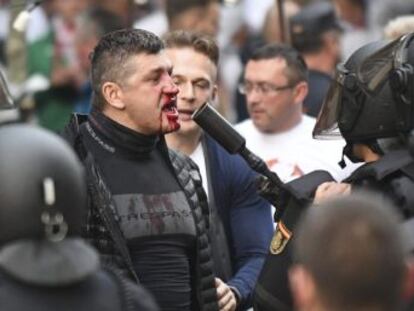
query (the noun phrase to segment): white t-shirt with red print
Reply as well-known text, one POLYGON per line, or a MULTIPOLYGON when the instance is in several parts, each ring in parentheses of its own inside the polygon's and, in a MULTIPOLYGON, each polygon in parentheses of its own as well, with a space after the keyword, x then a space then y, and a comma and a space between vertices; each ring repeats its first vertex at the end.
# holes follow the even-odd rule
POLYGON ((268 134, 259 132, 250 119, 242 122, 235 126, 236 130, 246 139, 246 147, 263 159, 267 164, 270 169, 278 174, 282 181, 287 182, 315 170, 327 170, 338 182, 349 176, 351 172, 359 166, 354 164, 347 160, 347 166, 343 169, 337 164, 341 159, 343 147, 345 146, 345 140, 317 140, 312 138, 312 131, 316 121, 311 117, 303 115, 301 122, 293 128, 285 132, 273 134, 268 134))

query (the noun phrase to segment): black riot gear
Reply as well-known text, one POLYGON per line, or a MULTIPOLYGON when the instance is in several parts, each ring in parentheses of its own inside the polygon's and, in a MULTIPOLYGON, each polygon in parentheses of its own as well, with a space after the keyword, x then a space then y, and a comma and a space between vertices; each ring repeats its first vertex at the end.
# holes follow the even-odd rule
POLYGON ((14 124, 16 125, 6 125, 0 128, 0 178, 2 182, 0 189, 0 246, 10 241, 31 238, 45 238, 52 241, 61 240, 68 235, 80 235, 81 228, 86 201, 86 186, 84 180, 83 169, 76 156, 68 145, 56 135, 45 130, 31 126, 14 124))
POLYGON ((377 191, 390 197, 406 218, 411 217, 414 213, 413 205, 414 199, 409 189, 413 187, 414 175, 413 159, 409 154, 411 132, 414 127, 414 97, 412 93, 414 88, 414 71, 411 63, 414 63, 414 34, 409 34, 391 42, 382 41, 367 44, 356 51, 345 64, 338 67, 336 81, 332 86, 326 99, 324 105, 313 132, 315 138, 325 138, 331 136, 343 136, 347 143, 344 152, 352 161, 366 161, 366 151, 358 153, 363 159, 357 158, 354 153, 356 144, 370 148, 379 158, 374 161, 370 161, 361 167, 344 181, 352 184, 354 189, 360 187, 377 191))
POLYGON ((316 124, 313 132, 314 138, 325 138, 329 137, 342 136, 348 141, 361 141, 393 134, 391 128, 395 115, 395 111, 388 85, 381 90, 381 96, 369 91, 360 80, 356 73, 358 66, 367 56, 383 47, 386 44, 382 42, 375 42, 364 46, 356 51, 347 62, 338 65, 335 79, 331 86, 316 124))
MULTIPOLYGON (((375 93, 389 80, 394 99, 400 105, 401 113, 404 112, 403 104, 411 107, 414 100, 414 92, 412 87, 414 82, 414 32, 403 36, 393 41, 378 51, 374 53, 365 59, 358 68, 358 76, 368 90, 375 93)), ((398 122, 402 130, 413 127, 411 112, 410 116, 406 116, 406 122, 404 118, 398 122)), ((412 110, 406 110, 407 114, 412 110)))
MULTIPOLYGON (((409 59, 407 48, 410 36, 394 43, 393 52, 384 53, 393 46, 384 41, 371 43, 360 48, 343 64, 338 65, 336 76, 326 98, 313 133, 316 138, 327 138, 344 137, 347 143, 344 153, 354 161, 362 161, 353 155, 353 144, 363 144, 380 156, 378 160, 363 165, 344 181, 352 185, 352 191, 359 189, 376 191, 378 196, 383 196, 392 200, 406 219, 414 216, 413 203, 414 167, 413 160, 407 149, 406 141, 408 141, 410 130, 414 127, 412 109, 414 102, 410 94, 410 87, 402 88, 411 78, 411 69, 403 61, 399 63, 393 59, 409 59), (379 57, 385 53, 392 61, 388 61, 386 57, 379 57), (383 62, 380 66, 380 58, 383 62)), ((266 311, 293 310, 293 305, 288 286, 287 271, 292 261, 290 250, 292 237, 295 237, 296 221, 307 207, 304 201, 287 206, 279 223, 270 247, 270 251, 258 280, 255 292, 255 310, 266 311)), ((302 191, 308 187, 302 184, 312 176, 306 175, 293 181, 302 191)), ((319 181, 315 183, 310 179, 310 185, 319 185, 319 181)), ((313 199, 314 192, 304 198, 313 199)))
POLYGON ((395 148, 395 144, 404 146, 407 135, 414 126, 413 109, 414 101, 413 88, 408 85, 414 85, 414 71, 409 62, 414 59, 414 46, 410 49, 414 37, 412 33, 390 43, 383 41, 368 44, 357 50, 345 64, 338 65, 335 81, 332 85, 326 98, 313 133, 315 138, 324 138, 336 136, 342 136, 348 142, 343 152, 354 162, 362 160, 354 157, 352 153, 352 144, 357 143, 362 143, 369 146, 376 153, 382 155, 390 149, 395 148))
POLYGON ((86 185, 83 168, 75 154, 66 142, 55 134, 33 126, 18 124, 8 124, 0 127, 0 231, 0 298, 2 310, 9 311, 27 310, 42 311, 56 310, 67 311, 71 310, 86 311, 130 311, 137 310, 154 311, 158 310, 153 300, 145 290, 123 278, 117 271, 109 268, 100 268, 99 256, 95 250, 79 238, 86 208, 86 185))
MULTIPOLYGON (((378 159, 364 164, 343 181, 352 185, 352 192, 359 189, 375 191, 377 195, 391 200, 406 219, 413 217, 414 195, 412 190, 414 185, 414 160, 408 149, 409 134, 414 126, 412 119, 412 108, 414 100, 410 93, 413 88, 410 65, 405 63, 410 59, 410 35, 392 43, 376 42, 365 45, 355 52, 345 63, 338 66, 336 76, 326 98, 313 133, 315 138, 328 138, 343 137, 348 142, 344 152, 354 161, 362 161, 352 155, 354 143, 364 145, 379 155, 378 159)), ((292 262, 291 249, 291 240, 295 238, 297 220, 313 199, 317 188, 323 176, 319 174, 312 178, 312 172, 291 182, 291 189, 298 188, 296 193, 302 193, 303 197, 295 195, 284 209, 285 211, 277 227, 270 246, 270 251, 257 282, 254 300, 255 310, 264 311, 293 311, 293 303, 289 289, 287 273, 292 262)))
POLYGON ((224 118, 207 103, 201 106, 192 116, 193 120, 218 142, 231 154, 239 153, 253 170, 260 174, 256 186, 260 195, 277 208, 273 220, 278 224, 269 248, 269 252, 256 284, 253 301, 254 309, 260 311, 289 311, 293 303, 287 283, 287 271, 291 256, 291 249, 289 241, 298 218, 304 208, 310 203, 318 185, 327 181, 333 181, 332 175, 324 171, 315 171, 291 182, 283 184, 276 173, 269 171, 262 159, 246 148, 244 138, 234 130, 224 118))
POLYGON ((395 126, 397 131, 406 134, 414 127, 414 67, 414 32, 403 36, 393 41, 386 46, 370 56, 359 65, 357 74, 368 90, 373 93, 377 93, 388 81, 392 93, 392 97, 395 103, 396 111, 395 126))

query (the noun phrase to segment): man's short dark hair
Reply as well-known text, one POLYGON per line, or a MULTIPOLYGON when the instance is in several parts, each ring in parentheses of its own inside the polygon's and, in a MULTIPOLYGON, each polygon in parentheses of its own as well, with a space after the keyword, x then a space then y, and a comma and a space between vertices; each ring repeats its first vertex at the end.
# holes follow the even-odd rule
POLYGON ((312 276, 325 306, 333 310, 361 310, 365 307, 386 311, 395 310, 398 305, 401 292, 405 268, 404 257, 404 251, 398 218, 394 212, 395 207, 371 194, 356 193, 349 197, 345 197, 329 201, 319 206, 310 207, 298 225, 294 242, 294 260, 305 268, 312 276))
POLYGON ((164 48, 163 43, 160 38, 151 32, 139 29, 123 29, 117 31, 111 32, 103 36, 95 48, 91 56, 91 61, 92 65, 91 72, 91 77, 93 92, 93 98, 92 102, 93 106, 99 109, 103 108, 105 104, 105 100, 102 95, 101 90, 103 84, 109 81, 122 85, 123 81, 130 75, 130 71, 127 66, 131 57, 141 53, 152 54, 157 54, 164 48))
POLYGON ((85 24, 89 23, 95 25, 95 30, 97 37, 101 38, 101 37, 110 32, 122 29, 124 28, 124 21, 119 16, 114 13, 101 8, 94 8, 87 12, 83 17, 86 21, 85 20, 85 24))
POLYGON ((326 36, 332 36, 338 40, 339 40, 341 34, 341 30, 331 29, 319 34, 315 34, 314 36, 306 36, 296 37, 292 39, 292 44, 300 53, 307 54, 317 53, 321 51, 324 47, 326 43, 326 36))
POLYGON ((265 45, 255 50, 250 57, 249 60, 257 61, 264 60, 268 60, 276 58, 280 58, 285 60, 287 65, 285 73, 288 79, 289 84, 294 85, 302 81, 308 81, 308 73, 307 66, 304 60, 300 54, 294 49, 287 45, 283 44, 274 43, 265 45))
POLYGON ((219 55, 219 49, 217 44, 213 37, 208 35, 195 32, 179 30, 177 31, 173 31, 168 33, 163 37, 165 46, 167 48, 192 48, 197 52, 202 54, 206 56, 218 67, 219 55))
POLYGON ((175 18, 184 12, 193 8, 201 7, 203 8, 207 8, 209 4, 213 2, 217 2, 217 0, 167 0, 165 5, 166 5, 165 11, 166 11, 167 18, 170 24, 175 18))
POLYGON ((289 22, 291 36, 292 46, 301 53, 318 53, 324 46, 326 41, 325 37, 329 35, 338 37, 342 30, 335 12, 334 6, 329 2, 315 2, 303 7, 297 14, 290 17, 289 22))

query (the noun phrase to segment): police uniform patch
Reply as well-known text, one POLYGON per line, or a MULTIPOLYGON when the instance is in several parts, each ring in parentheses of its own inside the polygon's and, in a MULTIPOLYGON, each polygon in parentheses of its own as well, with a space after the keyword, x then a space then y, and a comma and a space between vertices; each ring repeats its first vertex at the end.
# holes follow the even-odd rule
POLYGON ((290 239, 292 235, 292 232, 286 228, 286 227, 280 220, 275 231, 275 232, 270 245, 270 252, 275 255, 282 253, 285 247, 290 239))

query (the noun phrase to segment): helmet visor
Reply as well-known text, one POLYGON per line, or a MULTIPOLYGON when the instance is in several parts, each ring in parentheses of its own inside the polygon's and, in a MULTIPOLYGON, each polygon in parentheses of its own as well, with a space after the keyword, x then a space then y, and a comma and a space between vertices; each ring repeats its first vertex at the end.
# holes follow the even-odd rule
POLYGON ((313 138, 318 139, 336 139, 342 137, 338 125, 338 117, 339 113, 340 105, 343 89, 343 82, 345 78, 346 73, 344 68, 342 65, 338 65, 335 80, 331 84, 326 96, 314 128, 313 131, 313 138))
POLYGON ((366 58, 357 69, 357 75, 360 82, 364 85, 365 89, 372 93, 376 93, 383 85, 386 82, 394 68, 400 67, 407 59, 407 50, 408 44, 414 36, 414 34, 408 34, 393 41, 378 51, 366 58))

